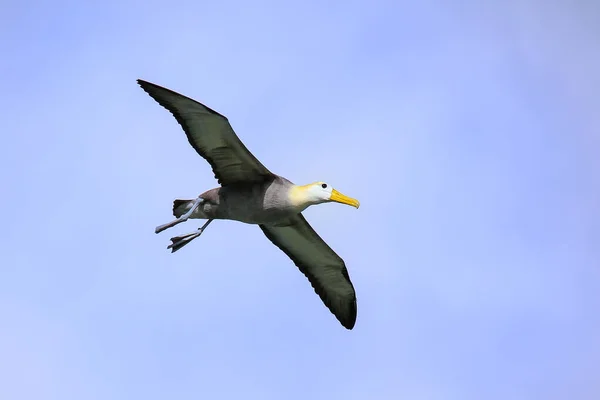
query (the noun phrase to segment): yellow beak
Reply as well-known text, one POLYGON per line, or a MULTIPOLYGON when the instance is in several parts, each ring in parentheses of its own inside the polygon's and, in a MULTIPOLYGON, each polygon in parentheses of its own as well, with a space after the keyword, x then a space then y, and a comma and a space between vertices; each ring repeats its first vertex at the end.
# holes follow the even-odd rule
POLYGON ((333 188, 331 195, 330 200, 333 201, 340 203, 349 205, 354 207, 358 209, 360 205, 359 201, 355 199, 348 197, 334 189, 333 188))

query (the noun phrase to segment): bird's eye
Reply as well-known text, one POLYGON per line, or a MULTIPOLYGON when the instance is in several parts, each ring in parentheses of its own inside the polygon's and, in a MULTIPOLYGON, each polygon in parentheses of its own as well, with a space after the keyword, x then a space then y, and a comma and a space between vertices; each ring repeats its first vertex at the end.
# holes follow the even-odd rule
POLYGON ((323 187, 321 188, 325 188, 323 189, 327 188, 327 184, 323 183, 321 186, 323 187))

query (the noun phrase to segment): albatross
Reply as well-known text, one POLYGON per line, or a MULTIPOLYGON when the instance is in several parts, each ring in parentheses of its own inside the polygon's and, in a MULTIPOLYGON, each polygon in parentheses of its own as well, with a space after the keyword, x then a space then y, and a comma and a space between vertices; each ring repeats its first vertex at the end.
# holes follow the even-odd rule
POLYGON ((173 237, 168 248, 175 252, 201 235, 213 220, 231 220, 258 225, 269 240, 289 257, 306 277, 325 305, 346 329, 352 329, 356 323, 357 307, 355 291, 344 262, 311 227, 302 214, 307 207, 323 203, 335 202, 359 208, 359 201, 342 194, 323 181, 297 186, 287 179, 271 172, 248 150, 238 137, 226 117, 193 99, 139 78, 137 82, 145 92, 172 114, 183 129, 191 146, 209 163, 220 186, 209 190, 190 200, 175 199, 172 210, 175 220, 157 227, 154 232, 159 233, 189 219, 205 219, 205 223, 193 232, 173 237))

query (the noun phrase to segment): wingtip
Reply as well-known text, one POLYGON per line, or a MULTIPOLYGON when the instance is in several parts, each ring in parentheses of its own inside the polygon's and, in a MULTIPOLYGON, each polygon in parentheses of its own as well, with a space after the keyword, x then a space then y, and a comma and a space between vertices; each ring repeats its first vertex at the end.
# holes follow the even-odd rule
POLYGON ((353 300, 351 303, 348 308, 347 312, 344 319, 340 321, 345 328, 349 330, 353 329, 356 323, 358 311, 358 310, 356 298, 355 296, 353 300))
POLYGON ((351 318, 346 320, 341 320, 340 318, 339 322, 343 325, 342 326, 348 330, 352 330, 355 326, 356 320, 356 314, 354 314, 351 318))
POLYGON ((138 79, 140 78, 136 79, 136 83, 143 89, 146 90, 146 87, 149 85, 151 85, 151 83, 142 79, 138 79))

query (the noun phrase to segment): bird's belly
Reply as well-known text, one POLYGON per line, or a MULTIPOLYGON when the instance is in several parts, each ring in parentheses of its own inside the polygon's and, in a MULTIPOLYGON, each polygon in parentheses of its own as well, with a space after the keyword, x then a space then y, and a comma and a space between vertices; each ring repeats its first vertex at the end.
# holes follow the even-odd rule
POLYGON ((246 207, 242 208, 229 208, 226 213, 226 219, 229 219, 250 224, 271 224, 283 221, 297 214, 297 210, 289 208, 284 209, 278 208, 261 208, 246 207))
POLYGON ((214 216, 219 219, 229 219, 251 224, 275 224, 283 222, 301 212, 302 210, 289 202, 286 195, 279 193, 284 190, 283 188, 261 185, 255 185, 251 186, 234 186, 223 188, 219 192, 218 204, 215 205, 214 216))

